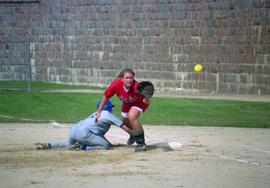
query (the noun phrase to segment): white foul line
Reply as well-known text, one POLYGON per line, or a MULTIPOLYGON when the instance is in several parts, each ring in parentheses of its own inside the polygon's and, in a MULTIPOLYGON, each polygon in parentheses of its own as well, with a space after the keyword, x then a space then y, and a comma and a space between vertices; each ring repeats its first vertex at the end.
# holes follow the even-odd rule
POLYGON ((240 159, 235 158, 222 155, 221 155, 217 157, 219 157, 219 158, 227 160, 232 160, 244 163, 248 163, 248 161, 240 159))
POLYGON ((60 124, 55 121, 50 121, 50 123, 54 126, 63 127, 67 127, 67 126, 60 124))
POLYGON ((255 162, 248 162, 250 161, 235 158, 222 155, 218 156, 219 158, 227 160, 231 160, 244 163, 253 165, 266 167, 270 168, 270 165, 262 164, 255 162))
POLYGON ((10 119, 14 119, 26 121, 37 122, 46 122, 43 120, 37 120, 26 118, 18 118, 11 116, 4 115, 0 115, 1 118, 10 119))
MULTIPOLYGON (((0 115, 0 118, 11 119, 16 120, 20 120, 33 122, 37 122, 42 123, 42 122, 46 123, 48 121, 46 120, 35 119, 25 118, 19 118, 11 116, 4 115, 0 115)), ((62 125, 58 123, 54 120, 51 120, 48 122, 55 126, 63 127, 67 127, 68 126, 62 125)))
POLYGON ((270 151, 257 149, 254 149, 252 150, 260 152, 270 154, 270 151))
POLYGON ((201 153, 204 155, 205 155, 217 157, 224 160, 229 160, 238 162, 248 164, 250 165, 261 166, 270 168, 270 165, 266 164, 262 164, 257 162, 252 162, 242 159, 231 157, 223 155, 213 154, 206 152, 201 153))

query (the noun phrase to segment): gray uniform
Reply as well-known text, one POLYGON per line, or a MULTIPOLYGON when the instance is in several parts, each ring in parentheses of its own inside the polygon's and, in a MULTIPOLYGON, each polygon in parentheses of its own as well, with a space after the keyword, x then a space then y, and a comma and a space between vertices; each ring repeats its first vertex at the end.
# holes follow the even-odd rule
POLYGON ((67 140, 63 141, 51 142, 49 143, 52 149, 53 148, 57 148, 68 147, 78 142, 82 145, 86 145, 87 146, 86 150, 103 149, 108 149, 111 145, 110 143, 104 136, 108 130, 109 130, 111 125, 116 125, 114 126, 120 127, 121 126, 123 122, 111 113, 107 111, 102 111, 99 119, 97 123, 95 121, 95 117, 96 113, 91 114, 90 116, 83 120, 82 120, 70 128, 69 133, 69 137, 67 140))

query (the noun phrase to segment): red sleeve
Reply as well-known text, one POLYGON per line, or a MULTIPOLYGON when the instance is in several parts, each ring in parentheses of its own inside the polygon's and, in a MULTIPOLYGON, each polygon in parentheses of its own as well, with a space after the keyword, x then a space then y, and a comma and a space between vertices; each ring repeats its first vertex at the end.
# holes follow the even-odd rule
POLYGON ((107 98, 111 98, 115 93, 116 95, 116 91, 119 86, 120 84, 121 86, 121 81, 123 80, 117 79, 113 81, 106 90, 104 94, 104 96, 107 98))

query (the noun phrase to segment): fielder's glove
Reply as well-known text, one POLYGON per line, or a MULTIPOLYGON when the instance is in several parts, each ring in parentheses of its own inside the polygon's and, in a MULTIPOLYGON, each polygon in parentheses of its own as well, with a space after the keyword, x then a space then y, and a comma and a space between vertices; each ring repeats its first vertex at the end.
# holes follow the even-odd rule
POLYGON ((147 81, 142 81, 143 82, 139 82, 137 85, 136 90, 139 94, 141 94, 143 98, 151 98, 153 96, 154 92, 154 86, 151 82, 147 81))

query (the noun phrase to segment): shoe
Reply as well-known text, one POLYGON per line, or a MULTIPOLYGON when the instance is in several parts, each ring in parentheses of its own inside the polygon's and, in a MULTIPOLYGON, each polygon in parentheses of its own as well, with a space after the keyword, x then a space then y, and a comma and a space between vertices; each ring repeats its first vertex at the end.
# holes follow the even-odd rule
POLYGON ((72 150, 78 151, 81 150, 81 146, 82 147, 80 143, 78 142, 76 142, 76 143, 68 147, 70 148, 67 149, 72 150))
POLYGON ((41 150, 46 150, 51 149, 51 144, 47 143, 37 143, 36 145, 36 149, 41 150))
POLYGON ((135 143, 135 141, 134 137, 130 136, 127 142, 127 145, 131 145, 135 143))
POLYGON ((144 143, 142 144, 138 144, 135 148, 135 152, 139 152, 146 151, 146 144, 144 143))
POLYGON ((74 149, 76 151, 77 151, 81 150, 81 146, 82 147, 80 143, 78 142, 76 142, 74 146, 75 146, 74 149))

